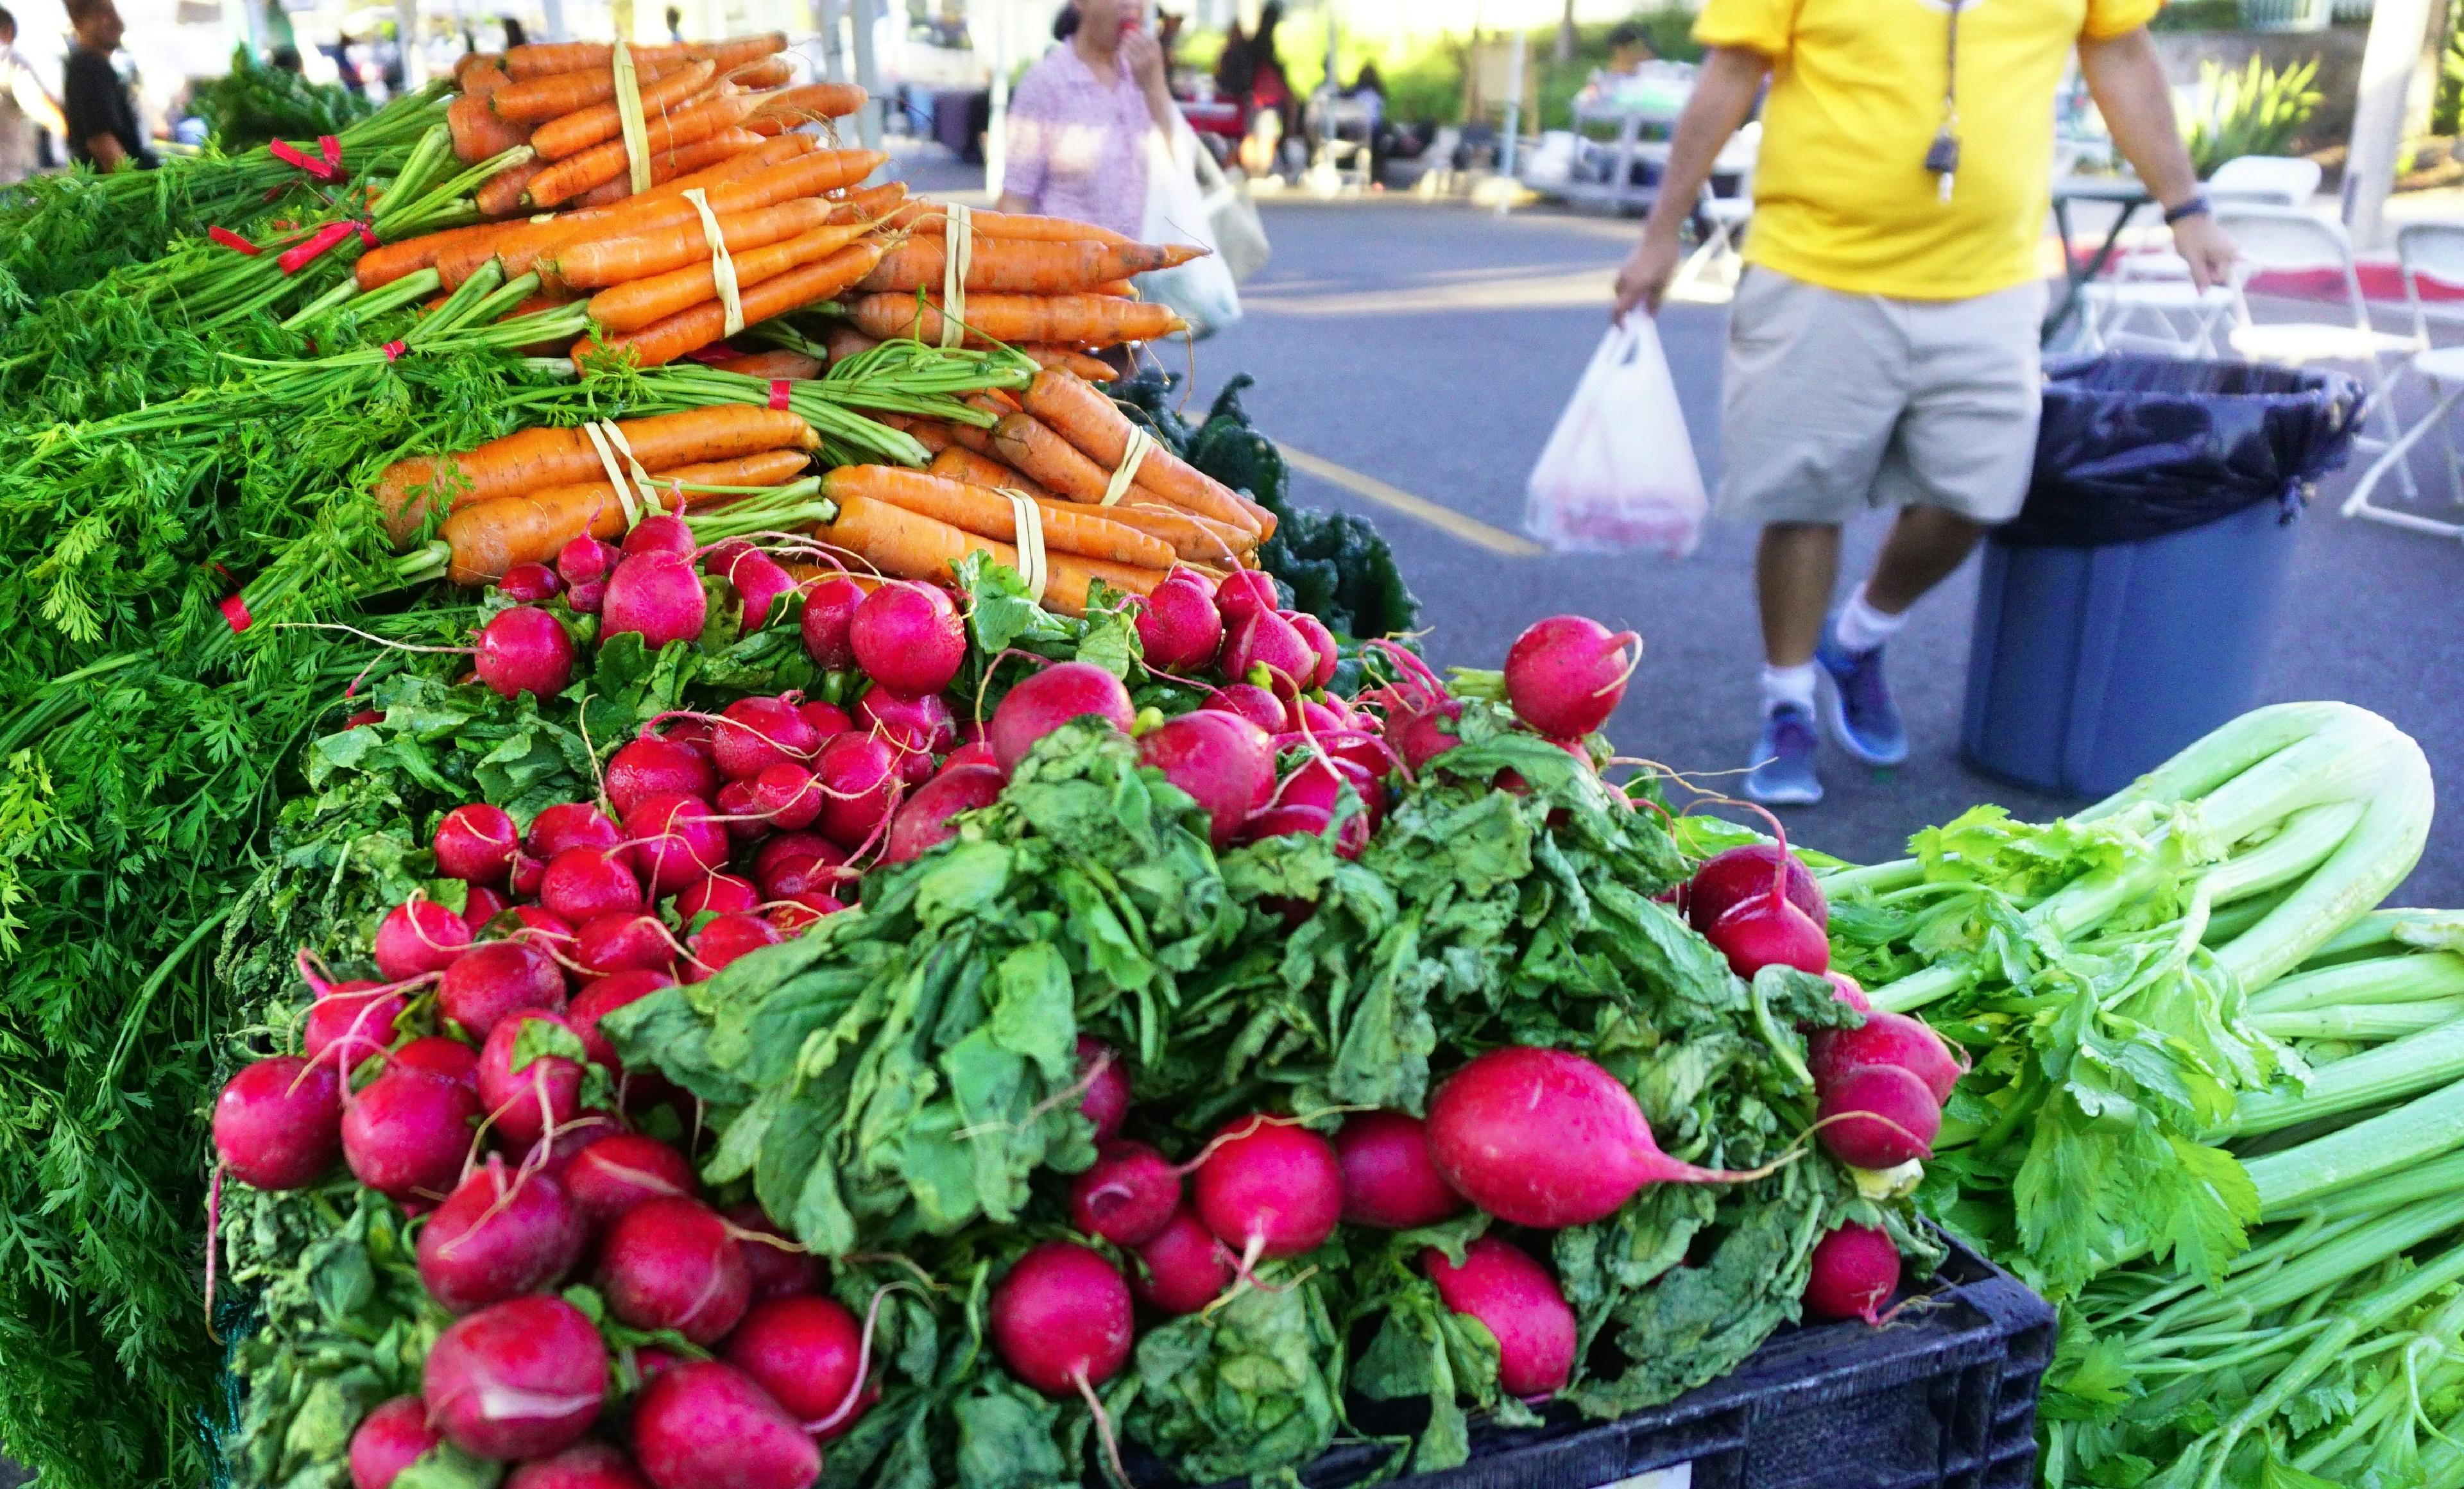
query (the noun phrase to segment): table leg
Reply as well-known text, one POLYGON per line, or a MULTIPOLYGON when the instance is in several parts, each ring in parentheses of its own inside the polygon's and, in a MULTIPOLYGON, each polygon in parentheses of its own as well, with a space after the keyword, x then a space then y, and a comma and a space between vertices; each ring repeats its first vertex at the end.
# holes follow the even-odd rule
POLYGON ((2049 343, 2076 312, 2085 285, 2103 272, 2118 247, 2117 243, 2141 207, 2146 205, 2145 199, 2121 203, 2114 223, 2084 268, 2075 267, 2067 200, 2057 199, 2053 203, 2058 233, 2062 244, 2066 290, 2060 302, 2040 328, 2040 344, 2049 343))

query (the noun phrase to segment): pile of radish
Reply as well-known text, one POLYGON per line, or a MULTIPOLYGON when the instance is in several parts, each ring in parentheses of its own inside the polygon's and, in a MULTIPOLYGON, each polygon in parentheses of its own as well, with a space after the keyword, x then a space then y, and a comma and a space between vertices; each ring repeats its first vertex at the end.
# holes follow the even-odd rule
MULTIPOLYGON (((427 849, 449 893, 419 891, 385 909, 363 949, 324 948, 375 973, 338 978, 305 950, 298 970, 313 994, 285 1047, 236 1071, 212 1114, 218 1178, 278 1193, 355 1181, 409 1215, 433 1333, 413 1393, 367 1411, 348 1450, 355 1489, 383 1489, 440 1452, 511 1465, 510 1489, 803 1489, 891 1388, 882 1371, 915 1325, 893 1293, 951 1295, 947 1246, 887 1236, 861 1257, 811 1255, 785 1211, 764 1215, 668 1052, 643 1045, 643 1009, 715 1011, 762 995, 769 950, 864 916, 875 882, 928 867, 1029 773, 1103 738, 1187 800, 1203 848, 1231 857, 1308 837, 1347 872, 1376 874, 1382 826, 1447 776, 1471 732, 1554 747, 1468 787, 1510 802, 1533 792, 1537 759, 1563 760, 1630 819, 1644 805, 1598 780, 1598 731, 1621 700, 1638 642, 1575 616, 1540 622, 1514 645, 1491 700, 1442 680, 1408 649, 1372 643, 1356 696, 1329 690, 1347 656, 1314 617, 1280 608, 1272 579, 1245 570, 1213 584, 1183 569, 1133 604, 1144 672, 977 647, 950 592, 919 581, 797 580, 742 544, 708 553, 648 521, 622 548, 569 546, 555 569, 515 570, 477 639, 475 680, 505 699, 546 706, 591 660, 545 600, 598 616, 598 635, 693 646, 715 585, 783 625, 841 703, 791 690, 657 712, 594 757, 595 795, 514 812, 483 799, 438 811, 427 849), (841 1269, 858 1261, 915 1274, 876 1287, 841 1269)), ((1142 1341, 1160 1329, 1204 1329, 1385 1246, 1413 1286, 1493 1347, 1498 1410, 1547 1402, 1578 1376, 1583 1330, 1553 1261, 1552 1235, 1624 1214, 1663 1185, 1727 1190, 1836 1159, 1883 1206, 1907 1191, 1960 1066, 1917 1020, 1867 1011, 1797 1035, 1810 1080, 1793 1148, 1745 1171, 1670 1158, 1613 1057, 1520 1041, 1435 1051, 1424 1103, 1325 1106, 1225 1088, 1201 1127, 1150 1100, 1136 1050, 1076 1035, 1076 1082, 1061 1089, 1079 1157, 1038 1180, 1042 1219, 1023 1229, 976 1222, 981 1338, 1010 1382, 1090 1418, 1102 1472, 1124 1478, 1123 1385, 1142 1341)), ((1735 976, 1829 973, 1821 890, 1781 844, 1715 854, 1668 895, 1735 976)), ((1801 1258, 1806 1312, 1875 1324, 1903 1287, 1901 1249, 1882 1227, 1843 1221, 1801 1258)), ((1312 906, 1273 897, 1257 934, 1303 934, 1312 906)), ((1831 975, 1838 1006, 1864 1010, 1854 982, 1831 975)))

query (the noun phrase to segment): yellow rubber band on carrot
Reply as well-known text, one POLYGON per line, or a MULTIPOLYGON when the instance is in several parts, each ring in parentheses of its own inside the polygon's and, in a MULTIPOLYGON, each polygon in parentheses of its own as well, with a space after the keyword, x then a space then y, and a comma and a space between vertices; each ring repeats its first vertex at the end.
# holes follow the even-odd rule
POLYGON ((685 191, 682 196, 696 209, 711 254, 712 273, 717 296, 724 312, 724 336, 732 337, 741 332, 745 324, 736 270, 717 218, 709 205, 704 188, 694 187, 685 191))
POLYGON ((940 345, 951 349, 963 345, 966 282, 971 267, 973 236, 971 208, 954 203, 945 208, 944 265, 940 345))
POLYGON ((999 493, 1010 501, 1015 515, 1015 547, 1019 556, 1021 573, 1032 599, 1039 603, 1043 601, 1048 581, 1048 568, 1043 528, 1042 509, 1031 496, 1015 489, 1001 488, 999 493))
POLYGON ((614 451, 599 423, 593 422, 583 425, 583 429, 602 464, 624 511, 627 531, 642 520, 643 515, 632 486, 618 465, 614 451))
POLYGON ((621 38, 612 45, 611 67, 621 134, 627 162, 632 191, 636 195, 649 191, 653 184, 645 113, 636 69, 629 46, 621 38))
POLYGON ((1111 475, 1101 505, 1107 507, 1116 506, 1133 487, 1138 470, 1155 442, 1144 427, 1133 424, 1119 467, 1111 475))
MULTIPOLYGON (((600 424, 610 446, 624 460, 630 472, 633 484, 643 494, 651 511, 655 513, 662 510, 657 496, 658 485, 632 450, 621 425, 613 420, 602 420, 600 424)), ((682 512, 682 495, 678 492, 678 511, 682 512)))

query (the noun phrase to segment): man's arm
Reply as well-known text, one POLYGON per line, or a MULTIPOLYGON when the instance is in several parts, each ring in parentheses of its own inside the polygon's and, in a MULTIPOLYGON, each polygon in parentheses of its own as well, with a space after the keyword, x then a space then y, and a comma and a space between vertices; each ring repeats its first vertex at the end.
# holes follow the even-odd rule
POLYGON ((107 174, 115 172, 127 163, 128 155, 116 134, 105 131, 88 137, 85 143, 94 169, 99 173, 107 174))
MULTIPOLYGON (((2157 202, 2168 210, 2198 194, 2198 182, 2173 116, 2170 91, 2148 32, 2143 27, 2104 39, 2082 37, 2077 46, 2081 73, 2118 147, 2157 202)), ((2188 264, 2194 283, 2203 288, 2226 278, 2236 253, 2231 242, 2207 212, 2180 218, 2172 227, 2176 248, 2188 264)))
POLYGON ((1704 184, 1709 179, 1719 152, 1753 110, 1771 64, 1764 55, 1743 48, 1714 47, 1701 64, 1690 98, 1677 124, 1657 196, 1639 243, 1617 277, 1614 318, 1619 322, 1638 305, 1655 314, 1679 263, 1681 229, 1695 208, 1704 184))

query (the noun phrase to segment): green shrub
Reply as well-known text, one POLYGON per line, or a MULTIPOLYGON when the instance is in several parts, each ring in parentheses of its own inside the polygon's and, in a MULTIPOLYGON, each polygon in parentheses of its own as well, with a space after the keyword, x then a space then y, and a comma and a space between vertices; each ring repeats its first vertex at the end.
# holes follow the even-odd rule
POLYGON ((2280 71, 2267 67, 2255 53, 2243 70, 2230 73, 2211 61, 2203 61, 2199 85, 2185 129, 2189 153, 2198 175, 2204 179, 2225 161, 2245 155, 2284 155, 2323 97, 2312 86, 2319 67, 2316 59, 2280 71))

